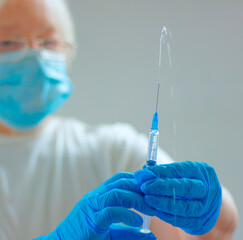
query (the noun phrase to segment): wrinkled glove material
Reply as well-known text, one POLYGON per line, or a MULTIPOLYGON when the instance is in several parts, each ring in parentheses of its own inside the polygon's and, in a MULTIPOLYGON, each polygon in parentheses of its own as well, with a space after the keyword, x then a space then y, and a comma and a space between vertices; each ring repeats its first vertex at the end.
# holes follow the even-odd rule
POLYGON ((141 232, 139 226, 141 226, 143 222, 142 217, 129 209, 132 208, 147 215, 154 216, 157 211, 146 204, 139 186, 135 181, 132 173, 118 173, 101 185, 101 186, 85 195, 75 206, 69 214, 54 231, 47 235, 36 239, 39 240, 87 240, 91 239, 100 240, 121 240, 138 239, 155 240, 156 238, 153 233, 146 234, 141 232), (115 224, 117 223, 123 223, 127 225, 115 224))
POLYGON ((214 169, 208 164, 201 162, 186 162, 157 165, 137 171, 134 175, 137 182, 140 186, 141 191, 145 194, 144 198, 146 203, 157 210, 156 216, 164 221, 182 229, 187 233, 194 235, 202 235, 210 231, 215 225, 219 215, 222 201, 222 190, 214 169))

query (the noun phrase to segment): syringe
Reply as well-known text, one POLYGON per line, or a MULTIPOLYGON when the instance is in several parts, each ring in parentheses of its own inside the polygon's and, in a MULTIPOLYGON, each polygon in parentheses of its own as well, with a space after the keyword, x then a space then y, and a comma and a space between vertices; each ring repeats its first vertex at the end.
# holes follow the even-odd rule
MULTIPOLYGON (((158 103, 159 92, 160 84, 158 84, 157 96, 156 109, 155 114, 154 112, 152 123, 151 130, 149 133, 148 150, 147 154, 146 165, 147 167, 151 166, 156 165, 157 161, 158 142, 159 140, 158 121, 158 115, 157 111, 158 103)), ((144 233, 148 233, 150 232, 149 228, 150 222, 150 217, 145 215, 144 216, 144 221, 143 226, 141 230, 144 233)))

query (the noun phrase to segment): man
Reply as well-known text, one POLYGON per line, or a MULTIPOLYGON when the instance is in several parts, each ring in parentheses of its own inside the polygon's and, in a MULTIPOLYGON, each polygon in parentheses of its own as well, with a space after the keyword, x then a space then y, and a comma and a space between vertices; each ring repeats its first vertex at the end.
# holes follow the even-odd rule
POLYGON ((161 149, 158 156, 161 165, 131 173, 115 173, 123 171, 131 172, 142 168, 141 163, 145 156, 145 138, 126 125, 101 126, 95 129, 76 120, 52 117, 52 113, 60 107, 71 94, 72 86, 65 67, 69 62, 73 53, 74 40, 72 23, 64 1, 32 0, 0 0, 0 6, 0 207, 0 239, 31 239, 46 234, 39 239, 154 239, 154 235, 141 233, 138 228, 142 223, 141 217, 128 209, 133 208, 142 213, 154 216, 151 225, 151 229, 158 239, 189 239, 193 240, 210 239, 230 240, 237 224, 237 212, 230 194, 220 186, 213 168, 206 164, 189 162, 173 163, 161 149), (113 223, 124 222, 127 225, 117 225, 113 223), (72 208, 77 201, 76 207, 72 208))

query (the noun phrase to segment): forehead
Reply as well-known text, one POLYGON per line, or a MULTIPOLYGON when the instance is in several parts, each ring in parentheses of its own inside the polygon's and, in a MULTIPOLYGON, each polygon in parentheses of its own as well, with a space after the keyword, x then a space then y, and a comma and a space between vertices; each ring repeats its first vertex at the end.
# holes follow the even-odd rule
POLYGON ((19 36, 24 35, 31 37, 33 36, 57 33, 57 26, 55 18, 52 9, 49 8, 45 2, 47 0, 7 0, 3 5, 0 10, 0 37, 6 35, 15 36, 19 36))

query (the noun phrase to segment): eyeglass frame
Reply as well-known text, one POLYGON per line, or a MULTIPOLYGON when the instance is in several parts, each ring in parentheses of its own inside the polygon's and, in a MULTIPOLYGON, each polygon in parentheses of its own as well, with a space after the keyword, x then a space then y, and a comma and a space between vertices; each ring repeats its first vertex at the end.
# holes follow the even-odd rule
POLYGON ((30 49, 43 49, 50 50, 56 52, 60 52, 66 55, 72 55, 72 53, 71 52, 76 49, 77 49, 78 45, 77 43, 72 43, 65 41, 60 40, 55 38, 51 39, 39 39, 31 40, 24 38, 16 38, 14 39, 10 39, 0 40, 0 44, 4 42, 21 43, 23 43, 23 47, 20 47, 18 50, 17 48, 12 50, 0 52, 0 55, 6 53, 11 53, 17 51, 26 51, 26 54, 23 54, 20 58, 13 60, 15 61, 19 61, 23 59, 26 55, 30 49), (41 44, 49 41, 56 41, 56 43, 61 44, 63 45, 59 47, 63 49, 61 50, 60 48, 59 50, 41 46, 41 44), (66 52, 65 53, 66 50, 70 50, 66 52), (37 45, 38 47, 35 46, 37 45))

